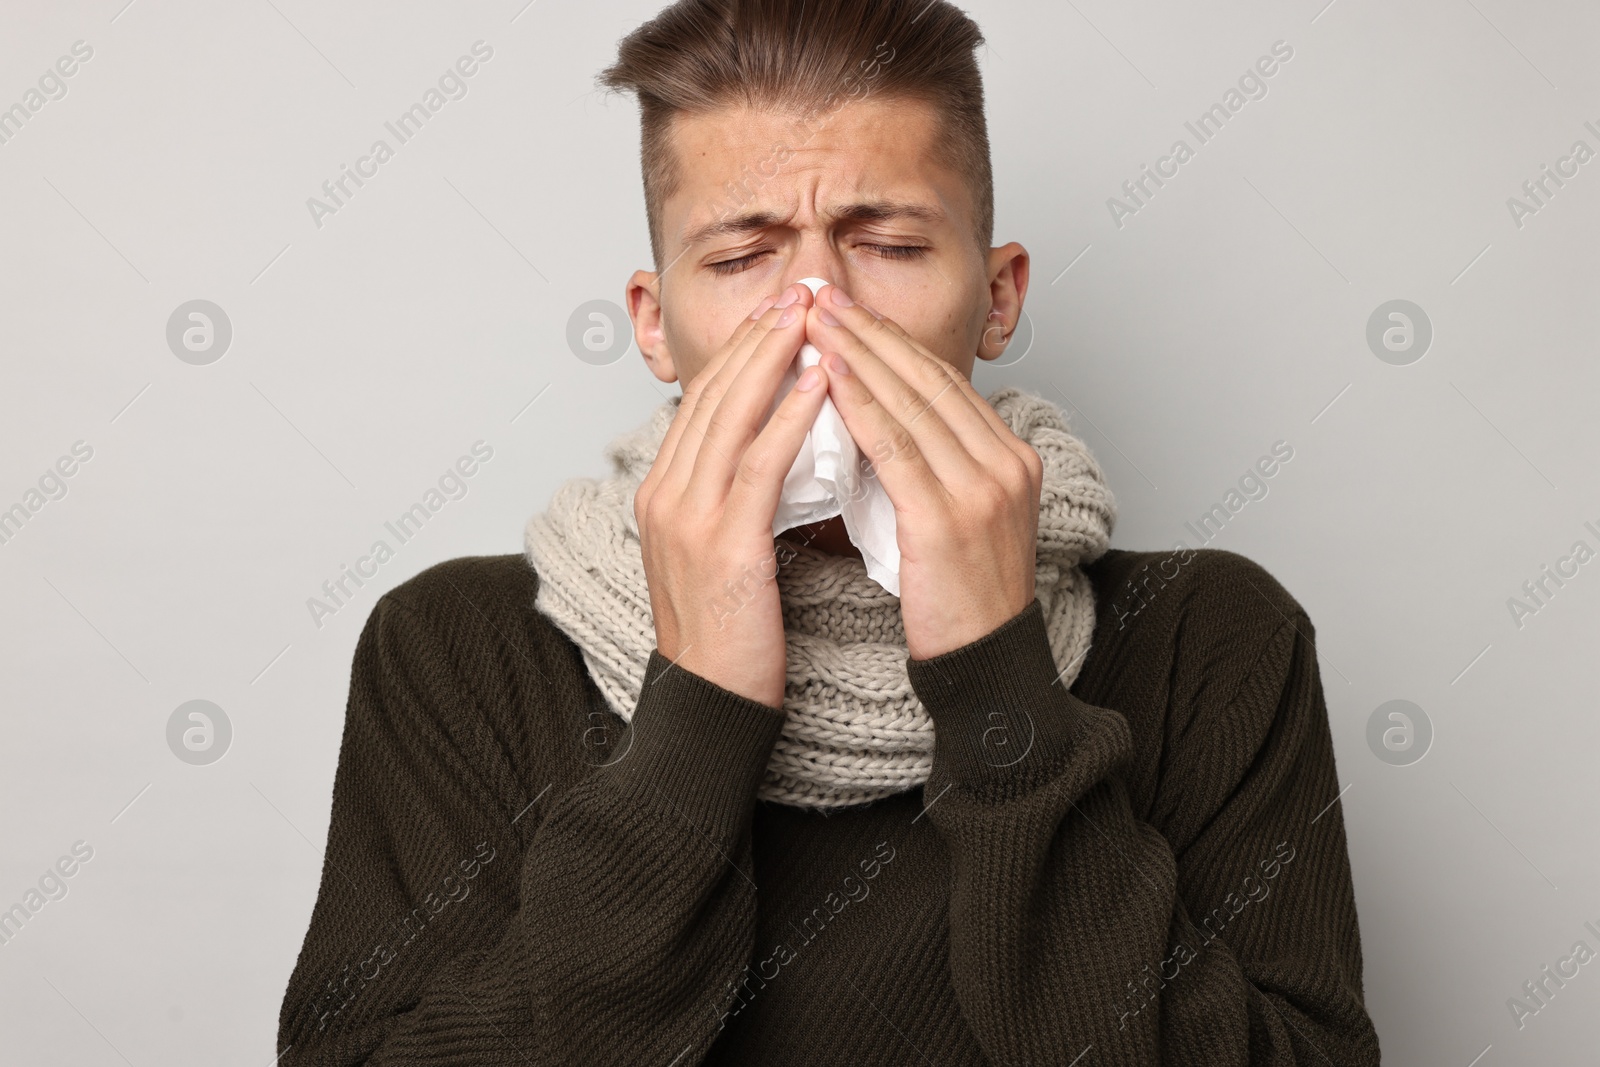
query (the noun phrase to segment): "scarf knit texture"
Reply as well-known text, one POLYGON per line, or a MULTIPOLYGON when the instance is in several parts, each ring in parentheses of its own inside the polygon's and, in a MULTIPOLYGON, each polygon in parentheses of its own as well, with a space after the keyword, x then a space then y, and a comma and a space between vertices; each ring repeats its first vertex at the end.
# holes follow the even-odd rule
MULTIPOLYGON (((783 540, 777 577, 786 635, 785 720, 758 793, 758 798, 804 808, 830 809, 865 803, 921 786, 930 776, 935 741, 933 722, 910 685, 899 600, 868 577, 863 561, 783 540)), ((546 511, 530 519, 525 529, 525 554, 540 578, 535 606, 580 647, 587 670, 612 711, 629 722, 640 697, 655 635, 633 500, 678 410, 679 397, 659 406, 644 425, 614 439, 604 450, 614 473, 603 481, 579 477, 556 490, 546 511)), ((1091 451, 1069 430, 1063 411, 1046 399, 1004 386, 986 399, 1014 433, 1039 452, 1043 465, 1036 562, 1036 587, 1061 685, 1070 687, 1087 652, 1096 618, 1093 588, 1080 567, 1106 553, 1115 521, 1116 502, 1091 451)))

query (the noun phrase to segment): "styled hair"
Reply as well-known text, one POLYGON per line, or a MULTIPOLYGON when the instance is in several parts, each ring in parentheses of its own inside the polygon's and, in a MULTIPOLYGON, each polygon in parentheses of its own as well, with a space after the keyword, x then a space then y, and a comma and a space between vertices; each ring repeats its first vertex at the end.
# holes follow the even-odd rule
MULTIPOLYGON (((774 145, 774 156, 747 166, 738 184, 729 183, 730 201, 752 195, 745 186, 752 168, 786 160, 839 108, 858 97, 917 100, 932 106, 940 124, 934 151, 964 178, 972 194, 978 248, 988 250, 993 232, 993 183, 981 76, 974 53, 984 40, 976 23, 946 0, 679 0, 620 40, 616 62, 596 78, 603 88, 637 94, 641 119, 641 163, 652 254, 659 271, 665 248, 661 224, 663 204, 679 188, 680 172, 670 137, 676 117, 736 107, 801 115, 793 144, 774 145)), ((742 206, 731 202, 724 214, 742 206)))

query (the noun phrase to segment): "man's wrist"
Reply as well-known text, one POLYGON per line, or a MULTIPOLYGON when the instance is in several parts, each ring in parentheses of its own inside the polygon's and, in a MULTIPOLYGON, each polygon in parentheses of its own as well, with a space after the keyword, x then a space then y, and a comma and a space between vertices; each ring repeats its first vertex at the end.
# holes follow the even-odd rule
POLYGON ((1051 772, 1070 749, 1073 697, 1061 686, 1039 600, 1035 598, 1024 610, 984 636, 947 653, 925 660, 907 660, 908 679, 935 724, 935 776, 946 776, 956 784, 974 787, 1003 781, 1023 785, 1051 772))

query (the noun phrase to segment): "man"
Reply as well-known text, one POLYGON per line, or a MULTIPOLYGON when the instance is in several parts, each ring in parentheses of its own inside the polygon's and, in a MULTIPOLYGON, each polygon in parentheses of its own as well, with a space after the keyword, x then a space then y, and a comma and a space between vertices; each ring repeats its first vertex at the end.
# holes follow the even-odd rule
POLYGON ((640 94, 646 198, 657 271, 635 273, 627 293, 637 341, 652 372, 684 393, 610 448, 614 478, 570 483, 528 527, 528 554, 458 559, 432 567, 380 599, 355 655, 320 896, 280 1013, 280 1064, 1377 1064, 1379 1044, 1363 1002, 1359 937, 1334 759, 1309 618, 1263 569, 1228 551, 1109 551, 1112 503, 1092 459, 1046 402, 1006 389, 985 401, 968 382, 974 359, 999 356, 1019 318, 1030 272, 1023 246, 990 247, 992 197, 974 24, 946 2, 681 0, 625 39, 604 83, 640 94), (871 579, 838 517, 772 535, 787 475, 826 399, 833 403, 892 502, 900 555, 897 598, 871 579), (807 339, 826 355, 781 397, 780 381, 807 339))

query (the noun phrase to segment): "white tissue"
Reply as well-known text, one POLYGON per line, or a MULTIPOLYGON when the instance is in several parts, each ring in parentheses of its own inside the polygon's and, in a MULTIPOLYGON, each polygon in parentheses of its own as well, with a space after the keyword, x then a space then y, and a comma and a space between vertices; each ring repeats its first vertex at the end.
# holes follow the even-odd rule
MULTIPOLYGON (((796 527, 841 515, 849 538, 862 555, 868 575, 892 595, 899 596, 899 556, 894 509, 869 462, 865 462, 830 397, 825 400, 784 483, 773 526, 773 536, 796 527)), ((805 343, 783 379, 772 410, 796 385, 800 372, 820 362, 821 354, 813 345, 805 343)), ((827 281, 816 278, 800 279, 815 295, 827 281)))

